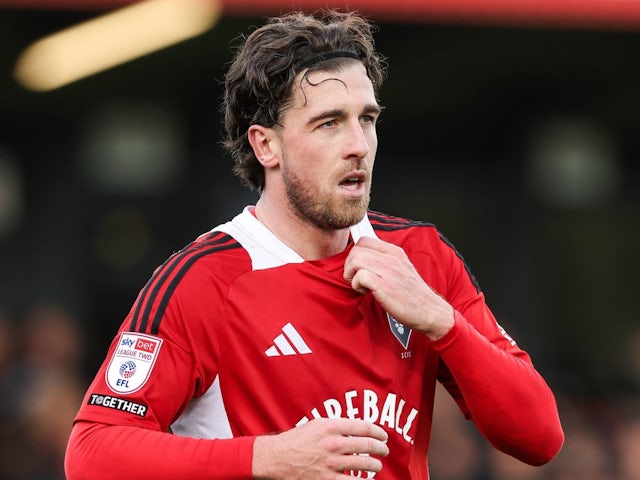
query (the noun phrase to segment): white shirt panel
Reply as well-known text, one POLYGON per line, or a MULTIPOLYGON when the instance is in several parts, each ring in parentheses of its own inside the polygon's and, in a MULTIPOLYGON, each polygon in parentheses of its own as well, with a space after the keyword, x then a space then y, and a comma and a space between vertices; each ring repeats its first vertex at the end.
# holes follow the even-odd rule
POLYGON ((220 387, 219 377, 217 377, 207 392, 202 396, 192 399, 188 406, 182 414, 171 426, 171 430, 177 435, 198 438, 205 438, 209 439, 218 438, 233 438, 220 387))

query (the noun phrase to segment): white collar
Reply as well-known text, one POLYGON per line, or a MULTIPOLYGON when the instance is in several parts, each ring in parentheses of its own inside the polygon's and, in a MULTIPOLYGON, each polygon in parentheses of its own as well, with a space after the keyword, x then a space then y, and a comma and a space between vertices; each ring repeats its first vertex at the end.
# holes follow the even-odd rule
MULTIPOLYGON (((214 228, 212 231, 218 231, 226 233, 240 243, 250 256, 254 270, 258 270, 276 267, 291 263, 301 263, 305 260, 282 241, 259 221, 251 211, 252 206, 246 206, 243 211, 231 220, 214 228)), ((363 236, 377 237, 366 214, 361 221, 349 228, 354 244, 363 236)))

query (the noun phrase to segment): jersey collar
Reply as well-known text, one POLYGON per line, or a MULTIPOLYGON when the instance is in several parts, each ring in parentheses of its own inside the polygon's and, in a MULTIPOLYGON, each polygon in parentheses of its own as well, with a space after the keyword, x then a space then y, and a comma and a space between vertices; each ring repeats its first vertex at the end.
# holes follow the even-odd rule
MULTIPOLYGON (((226 233, 239 242, 248 253, 252 261, 253 269, 258 270, 277 267, 290 263, 301 263, 305 260, 284 243, 258 220, 252 213, 253 206, 246 206, 242 212, 229 221, 216 227, 211 231, 218 231, 226 233)), ((366 214, 361 221, 350 227, 350 233, 355 244, 362 236, 377 237, 366 214)))

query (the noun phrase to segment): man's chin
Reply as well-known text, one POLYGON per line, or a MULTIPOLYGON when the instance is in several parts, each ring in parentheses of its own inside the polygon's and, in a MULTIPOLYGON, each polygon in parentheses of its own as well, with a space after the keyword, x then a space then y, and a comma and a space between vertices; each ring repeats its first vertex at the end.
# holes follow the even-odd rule
POLYGON ((366 213, 368 206, 368 202, 366 205, 359 201, 358 204, 343 205, 338 211, 335 211, 327 216, 325 220, 325 228, 337 230, 341 229, 348 228, 360 222, 366 213))

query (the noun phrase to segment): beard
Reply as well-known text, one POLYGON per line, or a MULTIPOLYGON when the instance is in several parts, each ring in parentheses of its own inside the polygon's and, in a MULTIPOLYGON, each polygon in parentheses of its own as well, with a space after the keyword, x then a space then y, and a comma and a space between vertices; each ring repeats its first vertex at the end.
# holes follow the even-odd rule
POLYGON ((282 172, 288 201, 296 215, 302 220, 313 224, 322 230, 340 230, 356 224, 363 218, 368 208, 370 200, 370 193, 369 189, 361 198, 346 198, 322 192, 319 187, 311 184, 303 179, 292 169, 284 167, 282 172))

